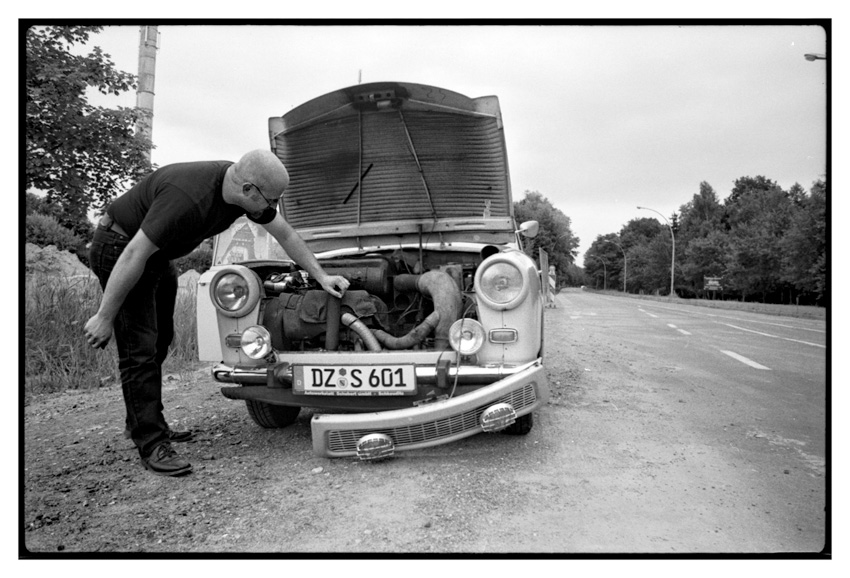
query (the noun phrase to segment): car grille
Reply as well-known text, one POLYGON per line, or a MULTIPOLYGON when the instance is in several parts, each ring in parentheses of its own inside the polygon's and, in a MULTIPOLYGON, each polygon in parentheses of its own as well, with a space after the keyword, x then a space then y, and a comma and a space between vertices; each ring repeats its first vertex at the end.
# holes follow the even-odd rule
POLYGON ((355 430, 333 430, 328 433, 328 449, 332 452, 349 452, 356 451, 356 445, 358 440, 365 435, 372 433, 382 433, 390 436, 397 447, 421 443, 455 435, 476 429, 480 429, 480 417, 486 408, 497 403, 508 403, 518 411, 534 404, 536 400, 534 384, 527 384, 522 388, 480 407, 441 419, 422 424, 385 429, 355 430))

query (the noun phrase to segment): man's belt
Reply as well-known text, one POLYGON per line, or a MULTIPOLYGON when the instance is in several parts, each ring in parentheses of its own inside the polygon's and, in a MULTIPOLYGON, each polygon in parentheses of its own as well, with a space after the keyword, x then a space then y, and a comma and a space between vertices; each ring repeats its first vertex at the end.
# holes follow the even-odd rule
POLYGON ((129 235, 116 223, 112 217, 106 214, 101 217, 100 221, 100 225, 107 229, 125 237, 129 238, 129 235))

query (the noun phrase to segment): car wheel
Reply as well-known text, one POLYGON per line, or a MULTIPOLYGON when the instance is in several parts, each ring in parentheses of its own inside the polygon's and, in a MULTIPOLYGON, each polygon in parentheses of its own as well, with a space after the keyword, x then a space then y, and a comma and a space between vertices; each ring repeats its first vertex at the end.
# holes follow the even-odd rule
POLYGON ((533 414, 529 413, 517 418, 516 421, 502 431, 504 433, 508 435, 526 435, 533 429, 533 414))
POLYGON ((300 411, 300 407, 274 405, 263 402, 252 400, 245 400, 249 415, 255 423, 264 428, 282 428, 294 423, 300 411))

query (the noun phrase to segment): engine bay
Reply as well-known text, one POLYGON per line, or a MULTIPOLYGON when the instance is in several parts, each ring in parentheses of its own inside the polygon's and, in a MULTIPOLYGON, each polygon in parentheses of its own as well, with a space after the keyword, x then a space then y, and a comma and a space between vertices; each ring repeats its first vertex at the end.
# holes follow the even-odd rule
POLYGON ((316 281, 295 265, 265 261, 247 264, 262 280, 265 296, 262 302, 261 323, 270 332, 275 349, 283 351, 338 350, 342 351, 443 349, 447 348, 449 327, 459 318, 478 319, 474 287, 475 271, 485 257, 500 251, 497 247, 488 246, 481 253, 403 250, 359 256, 319 260, 326 273, 347 277, 351 285, 341 300, 326 293, 316 281))

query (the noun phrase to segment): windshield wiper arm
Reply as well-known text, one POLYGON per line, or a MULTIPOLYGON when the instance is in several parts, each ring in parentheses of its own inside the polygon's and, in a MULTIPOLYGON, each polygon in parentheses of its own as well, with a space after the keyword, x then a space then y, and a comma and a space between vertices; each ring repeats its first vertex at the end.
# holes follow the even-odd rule
POLYGON ((419 172, 432 213, 432 217, 436 220, 437 216, 424 173, 411 137, 404 117, 400 107, 398 110, 401 120, 408 142, 419 172))
POLYGON ((354 186, 345 199, 342 204, 346 204, 350 199, 353 194, 358 188, 363 179, 364 179, 372 167, 374 163, 371 163, 365 170, 358 181, 354 186))

